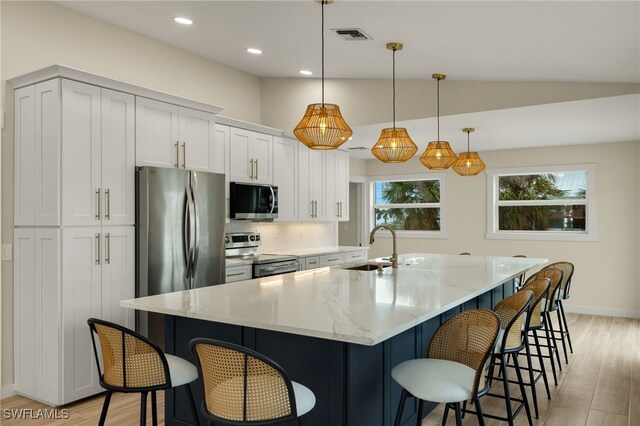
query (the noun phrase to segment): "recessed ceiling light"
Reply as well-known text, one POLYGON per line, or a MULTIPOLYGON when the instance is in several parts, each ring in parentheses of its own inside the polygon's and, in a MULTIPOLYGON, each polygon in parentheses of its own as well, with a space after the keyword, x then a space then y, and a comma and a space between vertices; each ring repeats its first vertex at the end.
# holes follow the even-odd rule
POLYGON ((300 74, 309 76, 310 75, 314 74, 313 73, 312 71, 302 69, 302 70, 299 71, 300 74))
POLYGON ((247 52, 252 54, 259 55, 263 53, 263 51, 257 48, 247 48, 246 50, 247 52))
POLYGON ((183 17, 175 17, 174 20, 176 22, 183 25, 192 25, 193 23, 193 21, 187 18, 183 17))

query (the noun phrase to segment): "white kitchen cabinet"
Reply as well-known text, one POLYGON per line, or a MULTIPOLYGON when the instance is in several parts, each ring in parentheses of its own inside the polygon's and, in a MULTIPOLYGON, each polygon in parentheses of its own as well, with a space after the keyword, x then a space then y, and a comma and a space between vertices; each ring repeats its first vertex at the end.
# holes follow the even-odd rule
POLYGON ((330 254, 319 256, 319 266, 322 267, 341 264, 345 262, 345 258, 344 254, 340 253, 332 253, 334 254, 330 254))
POLYGON ((136 97, 136 165, 141 166, 168 167, 214 172, 217 160, 215 142, 215 115, 210 113, 141 97, 136 97))
POLYGON ((298 196, 299 208, 299 219, 303 221, 318 221, 325 220, 325 181, 326 177, 325 172, 325 153, 321 151, 313 150, 300 146, 298 150, 299 184, 298 196))
POLYGON ((363 261, 367 259, 367 251, 365 250, 360 251, 344 252, 345 258, 345 262, 347 263, 359 261, 363 261))
POLYGON ((70 226, 92 226, 104 223, 123 224, 131 224, 135 223, 134 166, 134 96, 74 81, 62 80, 62 224, 70 226))
POLYGON ((225 270, 225 283, 229 283, 246 280, 252 279, 252 265, 241 265, 237 266, 227 266, 225 270))
POLYGON ((230 148, 229 159, 230 181, 259 184, 273 184, 272 158, 273 146, 273 136, 248 130, 230 127, 230 148))
POLYGON ((319 258, 318 256, 309 256, 299 260, 302 266, 303 264, 305 270, 312 269, 320 267, 319 258))
POLYGON ((102 310, 100 318, 122 325, 131 329, 135 329, 135 310, 119 307, 119 301, 135 298, 135 228, 131 226, 110 226, 102 227, 101 236, 103 247, 103 256, 101 274, 101 292, 102 310))
POLYGON ((214 151, 214 159, 212 172, 217 173, 225 173, 225 221, 229 224, 230 218, 229 205, 229 164, 228 157, 230 141, 230 127, 225 125, 215 124, 214 151))
POLYGON ((16 228, 14 232, 15 251, 14 266, 14 363, 15 390, 54 405, 60 404, 60 370, 59 366, 60 354, 60 307, 59 303, 60 265, 59 230, 50 228, 39 229, 33 228, 16 228))
POLYGON ((349 221, 349 199, 348 195, 349 179, 349 160, 348 153, 340 150, 330 151, 325 153, 326 181, 326 220, 349 221))
POLYGON ((273 146, 273 184, 278 187, 278 217, 277 221, 297 221, 299 205, 298 200, 298 152, 299 142, 293 139, 278 137, 274 137, 273 146))
POLYGON ((14 201, 14 225, 19 226, 55 226, 60 224, 60 79, 54 79, 15 90, 15 133, 14 178, 15 182, 14 201))

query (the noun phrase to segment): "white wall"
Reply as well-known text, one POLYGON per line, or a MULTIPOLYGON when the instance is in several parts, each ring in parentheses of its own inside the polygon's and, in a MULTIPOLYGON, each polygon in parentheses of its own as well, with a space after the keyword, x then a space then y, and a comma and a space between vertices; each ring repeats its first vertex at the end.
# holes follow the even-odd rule
MULTIPOLYGON (((5 80, 58 63, 132 84, 143 86, 224 107, 223 115, 260 124, 260 78, 206 59, 141 35, 94 19, 49 2, 21 2, 1 1, 0 5, 1 15, 1 66, 2 108, 6 113, 1 156, 2 212, 2 244, 13 242, 13 90, 5 80)), ((2 262, 2 351, 1 385, 13 383, 13 271, 11 262, 2 262)))
MULTIPOLYGON (((481 156, 489 168, 588 163, 596 163, 597 213, 598 242, 485 240, 487 208, 487 181, 485 172, 475 177, 461 177, 451 170, 447 171, 447 239, 399 239, 398 252, 432 252, 456 254, 462 252, 483 255, 507 255, 524 254, 530 257, 545 257, 552 261, 565 260, 572 262, 576 267, 573 283, 573 294, 567 305, 575 309, 586 308, 593 312, 640 317, 640 270, 638 266, 640 258, 640 167, 640 142, 586 145, 539 149, 509 150, 482 152, 481 156)), ((405 164, 390 165, 374 160, 367 161, 367 174, 370 178, 375 176, 412 173, 430 173, 416 158, 405 164)), ((371 258, 391 253, 391 240, 386 238, 377 238, 370 250, 371 258)))

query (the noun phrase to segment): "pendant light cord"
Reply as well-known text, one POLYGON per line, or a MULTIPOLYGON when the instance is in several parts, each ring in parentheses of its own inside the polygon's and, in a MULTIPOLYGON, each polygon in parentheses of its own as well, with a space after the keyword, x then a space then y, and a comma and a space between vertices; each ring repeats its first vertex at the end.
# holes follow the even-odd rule
POLYGON ((396 92, 395 85, 396 81, 395 76, 395 58, 396 50, 394 47, 393 52, 393 69, 392 73, 393 77, 392 76, 393 106, 393 128, 395 131, 396 125, 396 92))
POLYGON ((324 10, 325 0, 321 1, 321 20, 322 48, 321 47, 322 54, 322 104, 324 108, 325 90, 324 71, 325 51, 324 28, 324 10))
POLYGON ((470 137, 470 133, 468 130, 467 133, 468 141, 467 139, 468 144, 467 142, 468 147, 467 151, 469 154, 470 150, 470 143, 469 141, 470 137))
POLYGON ((440 140, 440 135, 439 131, 440 123, 439 118, 440 120, 439 113, 440 110, 439 105, 439 89, 440 79, 438 79, 437 82, 437 137, 438 143, 440 140))

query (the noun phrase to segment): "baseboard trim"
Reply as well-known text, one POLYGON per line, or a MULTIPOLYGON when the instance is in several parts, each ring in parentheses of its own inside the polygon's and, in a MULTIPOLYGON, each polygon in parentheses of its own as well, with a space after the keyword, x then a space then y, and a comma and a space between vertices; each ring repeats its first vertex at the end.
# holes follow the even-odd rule
POLYGON ((0 389, 0 399, 2 399, 16 395, 15 390, 14 384, 9 384, 2 386, 0 389))
POLYGON ((601 316, 620 317, 636 319, 640 319, 640 311, 624 310, 612 309, 600 308, 577 306, 565 304, 564 308, 566 312, 595 315, 601 316))

